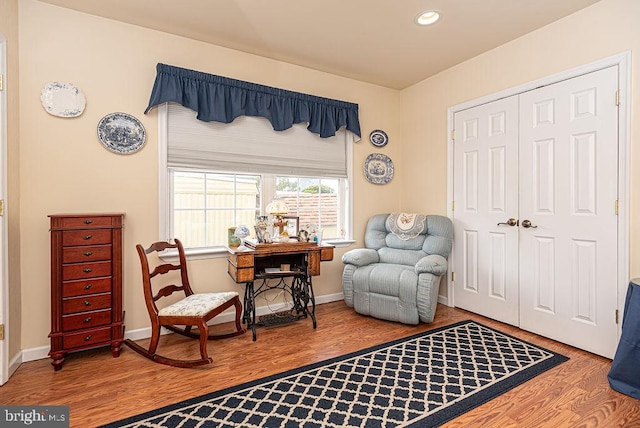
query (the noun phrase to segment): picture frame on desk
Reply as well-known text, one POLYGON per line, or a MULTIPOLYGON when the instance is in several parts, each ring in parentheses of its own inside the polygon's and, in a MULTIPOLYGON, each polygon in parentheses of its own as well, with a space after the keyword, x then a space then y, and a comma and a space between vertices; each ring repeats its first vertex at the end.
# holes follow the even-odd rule
POLYGON ((288 216, 286 215, 282 217, 285 224, 285 230, 288 234, 289 238, 298 239, 298 235, 300 227, 299 224, 299 216, 288 216))

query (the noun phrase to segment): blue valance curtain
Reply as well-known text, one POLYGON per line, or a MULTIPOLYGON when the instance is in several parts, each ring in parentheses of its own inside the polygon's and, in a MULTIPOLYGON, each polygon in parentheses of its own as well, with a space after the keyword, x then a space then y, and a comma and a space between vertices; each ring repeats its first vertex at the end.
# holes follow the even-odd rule
POLYGON ((197 119, 208 122, 212 121, 230 123, 236 118, 243 115, 265 117, 271 122, 274 130, 279 131, 285 130, 298 123, 308 123, 307 129, 323 138, 334 136, 337 131, 344 126, 347 130, 360 137, 361 133, 359 121, 357 104, 310 95, 266 86, 158 63, 157 74, 148 106, 145 114, 155 106, 167 102, 178 103, 197 112, 197 119))

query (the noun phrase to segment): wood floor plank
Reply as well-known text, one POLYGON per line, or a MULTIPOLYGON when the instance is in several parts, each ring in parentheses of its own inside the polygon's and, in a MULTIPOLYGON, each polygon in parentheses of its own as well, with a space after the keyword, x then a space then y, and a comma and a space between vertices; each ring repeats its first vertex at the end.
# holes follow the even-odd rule
MULTIPOLYGON (((640 401, 614 391, 609 387, 606 376, 612 361, 530 333, 462 310, 439 305, 434 323, 411 326, 389 322, 359 315, 340 301, 317 306, 318 328, 313 330, 309 318, 287 325, 258 329, 257 342, 252 342, 250 334, 209 343, 209 353, 214 359, 214 364, 188 369, 174 368, 154 363, 124 347, 120 358, 112 358, 109 348, 70 354, 61 371, 55 372, 47 359, 24 363, 0 390, 0 405, 70 405, 71 427, 92 427, 218 390, 352 352, 431 329, 467 319, 472 319, 514 336, 568 356, 570 360, 449 422, 445 427, 526 427, 640 427, 640 401)), ((192 357, 199 354, 197 341, 172 335, 161 337, 160 352, 173 357, 192 357)))

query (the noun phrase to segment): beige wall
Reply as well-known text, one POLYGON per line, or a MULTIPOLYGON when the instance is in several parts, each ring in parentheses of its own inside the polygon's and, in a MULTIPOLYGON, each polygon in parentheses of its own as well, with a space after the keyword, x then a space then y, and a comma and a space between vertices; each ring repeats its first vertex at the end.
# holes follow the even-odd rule
MULTIPOLYGON (((158 238, 158 194, 157 111, 144 115, 155 76, 155 66, 159 62, 306 93, 359 103, 363 140, 355 144, 354 166, 355 237, 362 238, 366 218, 377 212, 397 210, 403 173, 402 168, 390 184, 378 187, 365 181, 362 164, 369 153, 380 150, 393 158, 399 155, 400 143, 397 116, 400 92, 219 47, 80 13, 30 0, 20 0, 20 80, 21 205, 22 259, 29 262, 22 263, 22 349, 48 345, 49 321, 49 255, 48 214, 74 212, 125 212, 124 295, 127 330, 146 327, 149 323, 143 301, 139 278, 139 262, 134 248, 136 243, 150 243, 158 238), (126 112, 140 118, 148 133, 147 144, 139 153, 126 156, 114 154, 103 148, 96 137, 96 126, 101 117, 112 112, 126 112), (71 82, 80 87, 86 95, 87 105, 83 114, 76 118, 59 118, 47 114, 40 104, 40 92, 44 85, 53 81, 71 82), (387 130, 391 141, 387 147, 376 150, 368 141, 369 131, 379 128, 387 130)), ((198 291, 239 288, 226 277, 226 259, 192 261, 190 274, 198 291)), ((341 292, 341 255, 345 250, 338 250, 333 262, 323 263, 321 276, 313 280, 317 296, 341 292)))
MULTIPOLYGON (((588 8, 443 72, 401 92, 401 126, 404 142, 402 164, 405 170, 404 183, 424 183, 402 186, 401 208, 406 211, 447 212, 447 109, 460 103, 484 96, 626 51, 632 51, 632 89, 640 80, 640 70, 636 65, 635 53, 640 49, 640 27, 637 22, 640 15, 640 2, 636 0, 604 0, 588 8), (426 163, 430 168, 422 167, 426 163)), ((631 231, 630 235, 631 253, 630 273, 632 278, 640 275, 640 250, 638 243, 640 224, 633 221, 635 213, 640 212, 640 195, 637 188, 640 172, 632 166, 630 178, 631 198, 631 231)), ((632 93, 631 114, 631 165, 634 165, 640 143, 635 125, 640 119, 640 90, 632 93)), ((446 290, 441 286, 441 293, 446 295, 446 290)))
POLYGON ((9 360, 13 359, 21 349, 21 299, 20 276, 20 229, 19 212, 20 208, 19 169, 19 89, 18 24, 18 0, 2 0, 0 4, 0 35, 6 42, 6 80, 5 88, 7 100, 7 173, 6 218, 8 230, 8 264, 7 268, 9 279, 8 289, 9 293, 9 311, 8 315, 9 323, 8 335, 9 339, 9 360))

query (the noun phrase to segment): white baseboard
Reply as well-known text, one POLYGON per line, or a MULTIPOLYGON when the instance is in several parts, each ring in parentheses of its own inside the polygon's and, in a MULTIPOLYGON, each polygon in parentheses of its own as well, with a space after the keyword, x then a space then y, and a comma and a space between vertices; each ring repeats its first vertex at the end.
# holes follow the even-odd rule
POLYGON ((21 353, 22 354, 15 358, 20 357, 20 363, 37 360, 40 359, 47 358, 50 350, 50 346, 40 346, 42 347, 24 349, 21 353))
POLYGON ((8 379, 12 376, 22 363, 22 353, 18 353, 9 363, 8 372, 8 379))
MULTIPOLYGON (((23 350, 11 361, 9 369, 10 375, 18 368, 21 363, 47 358, 50 350, 50 346, 42 346, 44 347, 31 348, 23 350)), ((125 339, 140 340, 151 337, 151 327, 125 331, 125 339)), ((267 306, 256 307, 256 316, 264 315, 281 310, 289 306, 285 303, 280 303, 267 306)), ((343 300, 344 298, 343 293, 337 293, 333 294, 320 296, 316 297, 316 304, 320 304, 343 300)), ((213 320, 212 324, 217 324, 229 322, 233 322, 236 316, 232 311, 218 316, 213 320)), ((172 333, 163 329, 162 334, 172 333)))
POLYGON ((446 306, 450 306, 449 304, 448 297, 440 295, 438 297, 438 303, 442 304, 446 306))

